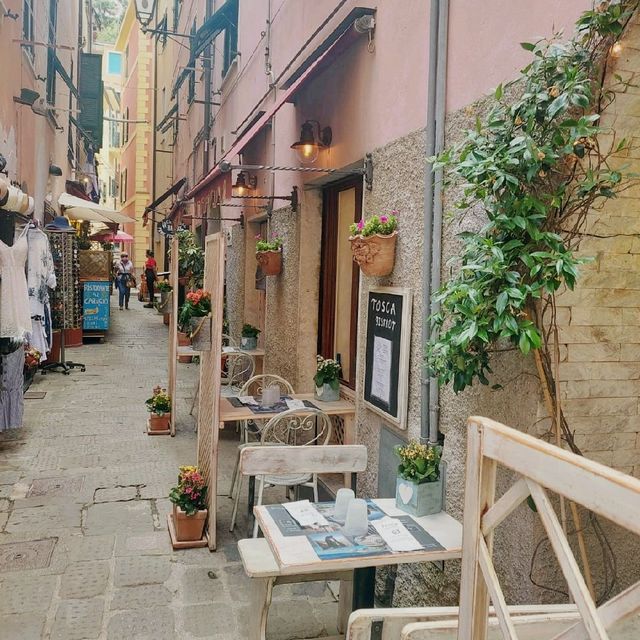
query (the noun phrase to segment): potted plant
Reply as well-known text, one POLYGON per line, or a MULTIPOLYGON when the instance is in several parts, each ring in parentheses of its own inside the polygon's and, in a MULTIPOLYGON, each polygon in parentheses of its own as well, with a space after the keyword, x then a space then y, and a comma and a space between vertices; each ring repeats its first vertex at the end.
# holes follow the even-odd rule
POLYGON ((178 280, 180 285, 184 286, 188 284, 195 286, 201 285, 204 273, 204 253, 194 233, 188 230, 182 230, 177 232, 178 240, 178 280))
POLYGON ((172 311, 172 287, 168 280, 165 279, 158 282, 157 287, 160 293, 160 302, 155 305, 159 314, 170 314, 172 311))
POLYGON ((199 289, 195 291, 187 293, 185 303, 181 306, 178 318, 179 326, 183 332, 188 333, 191 343, 196 350, 203 351, 211 350, 211 294, 205 290, 199 289))
POLYGON ((150 431, 169 431, 171 408, 171 399, 164 388, 157 386, 153 388, 153 396, 145 401, 146 407, 150 414, 148 425, 150 431))
POLYGON ((444 499, 445 474, 445 466, 441 461, 442 448, 438 445, 421 444, 416 441, 412 441, 405 446, 395 446, 395 452, 400 460, 396 485, 396 506, 402 510, 416 516, 430 515, 442 511, 444 499))
POLYGON ((258 336, 261 332, 261 330, 254 326, 250 324, 244 324, 241 333, 241 349, 246 350, 255 350, 257 347, 257 342, 258 336))
POLYGON ((256 259, 262 270, 265 276, 272 276, 277 275, 281 272, 282 262, 282 246, 283 242, 281 238, 274 234, 271 241, 263 240, 260 235, 256 236, 256 259))
POLYGON ((315 398, 321 401, 326 402, 336 401, 340 399, 340 392, 339 383, 341 372, 341 366, 336 360, 324 358, 318 354, 317 359, 317 370, 314 377, 315 389, 315 398))
POLYGON ((179 468, 178 484, 169 492, 169 498, 173 505, 173 522, 176 539, 180 542, 198 542, 202 539, 208 511, 206 507, 206 501, 207 487, 204 479, 196 466, 183 466, 179 468))
POLYGON ((362 219, 357 223, 351 224, 351 235, 349 239, 351 243, 353 258, 366 276, 387 276, 392 272, 395 260, 395 249, 397 234, 397 210, 388 215, 375 215, 366 220, 362 219))

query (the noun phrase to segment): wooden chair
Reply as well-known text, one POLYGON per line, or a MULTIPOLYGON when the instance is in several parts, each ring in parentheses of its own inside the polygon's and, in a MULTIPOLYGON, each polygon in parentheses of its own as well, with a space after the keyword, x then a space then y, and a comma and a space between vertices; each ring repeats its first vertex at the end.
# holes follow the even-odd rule
MULTIPOLYGON (((249 396, 260 397, 264 389, 274 385, 279 387, 281 395, 292 395, 295 393, 291 384, 283 378, 274 374, 258 374, 249 379, 244 385, 238 394, 240 397, 249 396)), ((261 431, 261 426, 264 421, 257 419, 249 421, 243 421, 239 423, 242 444, 239 444, 236 462, 232 476, 232 480, 229 495, 230 498, 234 498, 236 483, 238 476, 238 470, 240 450, 243 445, 249 443, 251 436, 254 440, 259 440, 261 431)))
MULTIPOLYGON (((348 640, 383 639, 429 640, 433 639, 486 640, 493 637, 514 640, 526 638, 564 640, 608 640, 607 632, 614 624, 640 611, 640 581, 597 607, 572 551, 546 490, 553 491, 572 508, 581 505, 636 535, 640 534, 640 480, 485 418, 473 417, 468 420, 468 434, 460 606, 449 619, 434 620, 428 617, 437 613, 438 609, 420 609, 410 621, 414 610, 370 611, 369 625, 363 612, 353 613, 347 635, 348 640), (550 620, 551 606, 532 606, 521 616, 507 604, 492 561, 494 530, 530 495, 533 500, 575 604, 575 613, 565 612, 570 618, 550 620), (498 500, 495 496, 496 476, 498 465, 517 473, 517 480, 498 500), (388 623, 393 617, 402 616, 402 627, 388 623), (489 601, 495 609, 495 617, 489 614, 489 601)), ((640 636, 636 627, 634 635, 621 635, 627 640, 640 636)))
MULTIPOLYGON (((261 432, 261 438, 259 446, 266 446, 270 448, 283 445, 291 447, 318 445, 325 446, 328 442, 331 435, 332 423, 330 417, 321 410, 308 408, 287 410, 271 418, 261 432)), ((261 475, 257 476, 258 484, 258 495, 256 504, 261 505, 265 486, 284 486, 288 488, 299 486, 307 486, 313 489, 314 500, 318 502, 317 473, 290 473, 261 475)), ((242 488, 243 474, 241 465, 230 530, 234 527, 242 488)), ((257 536, 258 527, 256 522, 254 529, 254 537, 257 536)))
MULTIPOLYGON (((242 474, 252 476, 270 476, 284 474, 296 475, 326 473, 351 474, 351 483, 355 488, 355 475, 367 468, 367 449, 362 445, 334 445, 302 447, 276 446, 264 447, 253 445, 241 450, 240 469, 242 474)), ((338 629, 344 631, 351 607, 352 589, 352 572, 344 572, 324 574, 281 575, 278 564, 267 541, 263 538, 251 538, 238 541, 238 547, 245 570, 252 583, 251 595, 249 640, 265 640, 268 611, 271 602, 273 587, 279 584, 333 580, 341 580, 338 618, 338 629)))

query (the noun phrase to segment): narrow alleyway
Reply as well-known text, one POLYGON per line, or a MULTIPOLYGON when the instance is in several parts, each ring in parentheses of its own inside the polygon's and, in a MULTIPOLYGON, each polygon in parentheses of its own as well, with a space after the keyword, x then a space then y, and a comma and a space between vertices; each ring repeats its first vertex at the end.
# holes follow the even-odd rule
MULTIPOLYGON (((227 531, 232 501, 222 498, 218 553, 197 549, 172 552, 166 527, 166 516, 171 506, 167 496, 181 464, 195 464, 196 440, 191 416, 187 415, 199 367, 179 364, 179 429, 176 438, 147 436, 145 401, 154 385, 166 381, 166 330, 159 316, 135 302, 129 312, 112 311, 112 328, 106 342, 67 350, 67 358, 87 364, 86 373, 38 375, 30 390, 46 392, 45 399, 26 400, 25 425, 21 430, 0 434, 0 637, 4 640, 54 639, 58 640, 107 639, 111 640, 208 638, 226 640, 247 638, 243 627, 251 613, 246 600, 248 583, 239 560, 236 541, 247 529, 243 520, 233 535, 227 531)), ((321 636, 335 633, 336 604, 330 588, 321 583, 277 588, 268 631, 273 639, 321 636)), ((219 456, 228 465, 233 459, 236 435, 225 432, 223 443, 229 454, 219 456)), ((230 474, 230 468, 222 469, 219 493, 226 496, 230 474)))

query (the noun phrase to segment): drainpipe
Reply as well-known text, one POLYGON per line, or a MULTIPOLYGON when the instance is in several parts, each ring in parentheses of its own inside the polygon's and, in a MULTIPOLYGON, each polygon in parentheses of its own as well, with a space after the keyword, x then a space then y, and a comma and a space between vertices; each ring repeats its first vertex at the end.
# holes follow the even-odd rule
MULTIPOLYGON (((448 25, 449 0, 432 0, 430 16, 429 61, 427 102, 426 153, 427 157, 433 156, 442 150, 444 142, 444 132, 446 101, 447 39, 448 25)), ((423 313, 422 338, 423 353, 432 334, 428 317, 438 311, 438 305, 431 302, 431 294, 440 287, 441 256, 442 250, 442 199, 441 195, 442 171, 433 172, 431 164, 427 162, 425 176, 423 221, 425 238, 423 248, 423 313)), ((439 392, 437 380, 429 377, 425 367, 423 367, 421 385, 421 440, 433 443, 438 442, 439 392)))
MULTIPOLYGON (((212 47, 208 46, 205 50, 204 55, 204 104, 204 112, 203 141, 204 145, 203 152, 203 175, 205 175, 210 171, 209 162, 209 153, 211 133, 211 127, 210 123, 211 117, 212 83, 211 70, 212 47)), ((211 215, 205 210, 202 223, 202 243, 204 248, 205 239, 208 233, 209 222, 208 217, 211 215)), ((207 0, 205 10, 205 21, 209 19, 213 12, 213 0, 207 0)), ((217 222, 218 228, 220 228, 221 223, 217 222)))

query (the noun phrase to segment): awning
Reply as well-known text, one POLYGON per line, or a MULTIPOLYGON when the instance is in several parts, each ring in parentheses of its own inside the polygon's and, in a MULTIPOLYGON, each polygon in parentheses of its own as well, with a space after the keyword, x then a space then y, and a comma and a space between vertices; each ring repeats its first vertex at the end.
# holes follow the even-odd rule
POLYGON ((279 93, 276 101, 245 133, 240 136, 212 170, 197 184, 191 190, 185 194, 185 199, 190 199, 221 175, 220 165, 223 160, 230 159, 241 153, 244 148, 290 98, 338 44, 345 32, 339 37, 323 53, 310 63, 304 72, 283 91, 279 93))
POLYGON ((65 209, 65 213, 75 219, 87 220, 108 223, 133 223, 135 219, 113 210, 103 205, 95 203, 91 201, 76 197, 65 192, 60 195, 58 200, 58 204, 65 209), (79 209, 85 210, 80 216, 79 209))
POLYGON ((179 192, 179 191, 186 182, 186 177, 183 177, 175 183, 172 186, 145 208, 143 215, 143 226, 147 224, 148 220, 148 215, 149 211, 153 211, 168 198, 173 195, 179 192))

